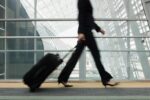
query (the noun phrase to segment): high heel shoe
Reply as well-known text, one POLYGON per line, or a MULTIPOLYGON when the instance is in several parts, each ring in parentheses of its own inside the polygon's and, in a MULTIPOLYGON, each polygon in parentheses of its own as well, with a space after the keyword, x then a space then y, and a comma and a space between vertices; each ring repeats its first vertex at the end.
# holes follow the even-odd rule
POLYGON ((65 87, 73 87, 73 85, 70 85, 65 82, 59 82, 60 85, 60 83, 65 87))
POLYGON ((119 82, 111 83, 107 82, 102 84, 106 87, 105 88, 108 86, 112 86, 110 87, 116 86, 120 83, 119 82))

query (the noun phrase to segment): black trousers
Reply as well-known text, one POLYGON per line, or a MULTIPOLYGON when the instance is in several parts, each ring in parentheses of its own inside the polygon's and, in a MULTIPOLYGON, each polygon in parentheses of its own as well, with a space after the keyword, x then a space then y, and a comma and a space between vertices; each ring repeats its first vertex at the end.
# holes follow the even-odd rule
POLYGON ((112 77, 104 68, 100 59, 100 56, 98 48, 92 32, 87 33, 89 34, 85 34, 85 36, 86 40, 83 42, 81 42, 81 41, 77 43, 76 49, 73 53, 71 57, 64 68, 60 74, 58 78, 58 82, 68 82, 69 77, 75 66, 85 46, 89 46, 88 47, 90 50, 94 59, 96 65, 101 78, 101 81, 104 82, 104 83, 109 81, 112 77))

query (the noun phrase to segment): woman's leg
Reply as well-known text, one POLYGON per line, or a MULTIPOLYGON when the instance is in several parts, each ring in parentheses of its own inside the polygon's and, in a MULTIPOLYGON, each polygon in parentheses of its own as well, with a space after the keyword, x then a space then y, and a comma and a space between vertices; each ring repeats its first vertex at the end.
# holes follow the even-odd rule
POLYGON ((85 43, 83 42, 78 42, 76 48, 76 49, 73 53, 71 57, 64 68, 60 74, 58 78, 58 83, 64 82, 67 83, 70 75, 74 68, 83 50, 85 46, 85 43))
POLYGON ((87 45, 91 52, 95 62, 96 66, 101 77, 101 81, 104 83, 110 81, 108 80, 112 79, 112 77, 105 69, 100 59, 100 54, 95 40, 92 33, 90 33, 86 35, 86 41, 87 45))

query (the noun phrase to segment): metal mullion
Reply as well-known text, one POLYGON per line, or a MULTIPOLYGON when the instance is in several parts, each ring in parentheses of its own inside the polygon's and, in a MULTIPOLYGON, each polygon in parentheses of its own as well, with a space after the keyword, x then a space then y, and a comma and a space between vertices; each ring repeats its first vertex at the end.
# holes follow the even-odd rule
MULTIPOLYGON (((7 19, 0 19, 0 21, 77 21, 77 18, 29 18, 31 19, 27 18, 18 18, 20 19, 13 18, 9 18, 7 19)), ((144 18, 143 19, 137 18, 95 18, 95 21, 148 21, 148 19, 144 18)))
MULTIPOLYGON (((129 76, 128 77, 129 81, 131 77, 131 72, 130 59, 130 38, 127 38, 127 44, 128 48, 127 57, 127 68, 129 69, 128 72, 129 70, 128 74, 129 76)), ((130 10, 131 8, 129 2, 130 4, 130 0, 127 0, 126 3, 127 4, 126 8, 127 6, 126 10, 127 8, 128 18, 130 18, 130 10)), ((127 21, 127 28, 128 26, 127 31, 127 37, 130 37, 130 21, 127 21)))
MULTIPOLYGON (((34 51, 37 49, 37 38, 35 38, 37 35, 36 34, 37 26, 37 22, 35 20, 34 24, 35 24, 34 30, 34 51)), ((34 17, 36 20, 37 16, 36 17, 37 14, 37 0, 34 0, 34 17)), ((37 54, 38 53, 34 52, 34 65, 36 63, 37 55, 37 54)))
MULTIPOLYGON (((7 55, 7 51, 6 53, 7 49, 7 39, 6 41, 7 37, 6 39, 7 35, 6 37, 7 28, 7 24, 6 26, 7 22, 5 21, 5 33, 4 31, 5 35, 4 33, 5 37, 4 40, 5 38, 4 42, 5 40, 4 45, 5 45, 4 48, 5 48, 4 51, 4 60, 5 58, 4 63, 4 80, 8 79, 7 78, 7 57, 6 59, 7 55)), ((7 0, 6 0, 5 5, 5 20, 7 18, 7 13, 6 15, 7 11, 7 6, 6 8, 7 4, 7 0)))
MULTIPOLYGON (((30 39, 34 38, 33 39, 35 38, 37 39, 46 38, 55 38, 56 39, 61 38, 59 39, 66 38, 78 38, 76 37, 70 37, 56 36, 10 36, 4 37, 6 36, 1 36, 0 39, 2 38, 11 39, 25 39, 23 38, 30 39)), ((120 37, 116 36, 111 37, 113 36, 104 36, 102 37, 93 37, 96 38, 150 38, 150 37, 144 36, 145 37, 141 36, 118 36, 120 37)), ((128 22, 127 21, 127 23, 128 23, 128 22)))
MULTIPOLYGON (((0 52, 6 52, 4 51, 9 52, 67 52, 70 50, 0 50, 0 52)), ((150 52, 150 50, 100 50, 98 51, 105 52, 150 52)), ((90 50, 85 50, 88 51, 90 50)))

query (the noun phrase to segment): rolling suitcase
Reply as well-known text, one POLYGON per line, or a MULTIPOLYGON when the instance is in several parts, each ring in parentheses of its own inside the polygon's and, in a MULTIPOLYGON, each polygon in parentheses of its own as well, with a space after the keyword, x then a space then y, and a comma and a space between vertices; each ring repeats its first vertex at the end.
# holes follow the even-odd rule
POLYGON ((68 54, 69 56, 69 52, 73 50, 75 48, 71 49, 63 58, 60 58, 59 54, 53 54, 49 53, 47 54, 42 58, 34 65, 33 66, 23 77, 23 81, 25 85, 27 85, 30 89, 31 92, 33 92, 41 86, 41 85, 52 72, 63 62, 63 59, 67 57, 68 54))

